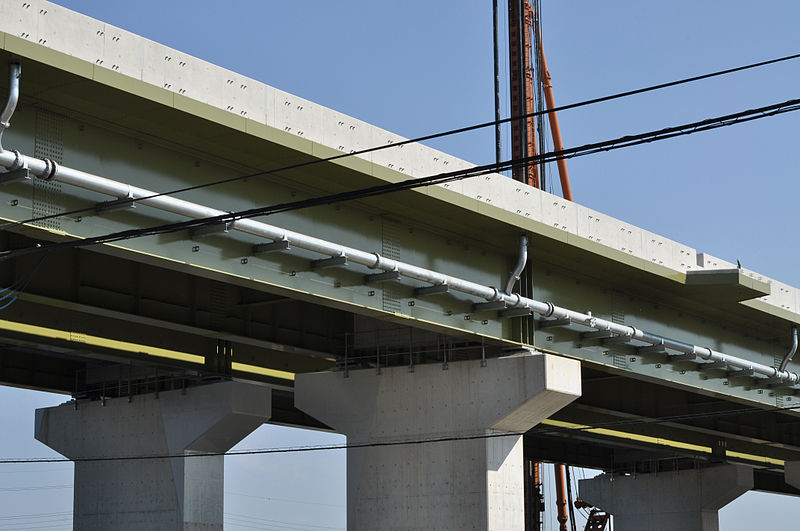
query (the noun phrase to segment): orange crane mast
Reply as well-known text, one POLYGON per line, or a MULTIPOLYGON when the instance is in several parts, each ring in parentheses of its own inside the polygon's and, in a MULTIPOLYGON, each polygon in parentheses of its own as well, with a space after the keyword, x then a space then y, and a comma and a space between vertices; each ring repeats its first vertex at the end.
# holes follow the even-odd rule
MULTIPOLYGON (((537 147, 537 122, 532 115, 542 109, 542 95, 547 109, 554 150, 559 152, 564 150, 557 114, 552 110, 556 108, 551 77, 547 67, 543 46, 540 19, 539 0, 508 0, 510 113, 515 119, 511 119, 511 143, 512 159, 534 159, 533 163, 513 168, 512 173, 513 179, 541 189, 545 186, 544 166, 534 161, 540 147, 544 152, 543 120, 539 120, 539 142, 537 147), (539 100, 539 109, 537 109, 537 95, 539 100)), ((541 515, 543 508, 541 503, 540 462, 533 461, 531 474, 533 481, 527 481, 529 506, 532 516, 526 520, 528 530, 540 531, 542 522, 541 515)), ((561 531, 567 531, 568 516, 565 486, 564 465, 559 463, 554 466, 557 497, 558 519, 561 531)), ((494 35, 495 57, 495 110, 498 121, 500 115, 499 100, 497 0, 493 1, 495 30, 494 35)), ((573 200, 565 159, 556 159, 563 197, 569 201, 573 200)), ((500 135, 498 126, 496 130, 497 158, 500 162, 500 135)))
MULTIPOLYGON (((511 121, 511 137, 512 159, 518 159, 536 157, 541 146, 537 146, 537 133, 536 122, 531 115, 536 111, 536 89, 541 87, 548 111, 555 108, 555 99, 551 79, 545 58, 536 0, 508 0, 509 23, 510 97, 510 109, 512 117, 520 117, 511 121)), ((544 181, 543 167, 534 162, 525 166, 514 168, 512 174, 514 179, 538 188, 543 188, 544 181)), ((563 159, 558 159, 557 163, 563 198, 573 201, 566 164, 563 159)), ((555 151, 563 151, 563 144, 556 112, 547 112, 555 151)))

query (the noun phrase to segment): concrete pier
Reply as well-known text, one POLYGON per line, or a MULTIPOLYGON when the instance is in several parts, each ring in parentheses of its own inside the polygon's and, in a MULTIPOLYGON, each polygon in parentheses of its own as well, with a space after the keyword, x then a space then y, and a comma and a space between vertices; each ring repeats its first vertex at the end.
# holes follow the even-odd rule
POLYGON ((134 396, 131 402, 124 398, 80 403, 76 410, 72 403, 36 410, 35 438, 70 459, 130 456, 137 460, 75 461, 74 512, 74 528, 83 530, 142 529, 221 530, 223 526, 224 456, 210 456, 174 458, 146 458, 167 455, 189 456, 209 452, 225 452, 267 420, 271 410, 271 391, 269 387, 230 382, 223 382, 189 389, 134 396))
POLYGON ((379 375, 375 369, 350 371, 347 378, 342 371, 297 375, 295 406, 348 436, 348 444, 367 444, 362 448, 347 449, 348 528, 354 530, 389 529, 522 529, 524 524, 524 502, 522 434, 580 396, 580 363, 576 361, 546 354, 528 354, 491 360, 482 368, 479 361, 451 362, 448 366, 429 364, 415 367, 412 373, 407 367, 383 368, 379 375))
POLYGON ((736 465, 724 465, 714 467, 653 474, 625 475, 601 475, 595 478, 579 481, 579 494, 581 499, 612 514, 614 518, 614 531, 665 531, 669 530, 696 531, 719 531, 718 510, 753 488, 753 468, 736 465))
POLYGON ((784 478, 786 483, 791 486, 800 489, 800 461, 787 461, 784 466, 784 478))

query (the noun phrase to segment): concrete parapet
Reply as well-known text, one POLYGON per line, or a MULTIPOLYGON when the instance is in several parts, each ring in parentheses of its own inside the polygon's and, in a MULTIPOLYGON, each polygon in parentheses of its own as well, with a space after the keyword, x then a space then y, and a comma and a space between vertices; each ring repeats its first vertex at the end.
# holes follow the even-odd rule
POLYGON ((223 525, 224 456, 210 456, 174 458, 148 458, 148 456, 185 455, 227 451, 268 419, 271 409, 271 391, 269 387, 232 382, 224 382, 177 391, 135 396, 130 403, 125 398, 79 404, 77 409, 71 403, 36 410, 35 438, 75 462, 74 527, 81 530, 148 529, 221 530, 223 525), (111 458, 119 456, 136 457, 130 460, 80 460, 88 458, 111 458))
POLYGON ((451 362, 445 371, 440 364, 420 365, 411 373, 407 367, 384 368, 379 376, 375 370, 336 372, 304 374, 296 377, 295 406, 348 436, 348 444, 367 444, 347 450, 348 529, 523 529, 524 519, 523 454, 521 434, 580 396, 580 362, 546 354, 529 354, 490 360, 485 368, 478 361, 451 362))
POLYGON ((579 481, 579 494, 581 499, 614 515, 614 531, 719 531, 718 510, 753 488, 753 469, 739 465, 723 465, 709 468, 652 474, 626 475, 612 475, 604 474, 594 478, 579 481))

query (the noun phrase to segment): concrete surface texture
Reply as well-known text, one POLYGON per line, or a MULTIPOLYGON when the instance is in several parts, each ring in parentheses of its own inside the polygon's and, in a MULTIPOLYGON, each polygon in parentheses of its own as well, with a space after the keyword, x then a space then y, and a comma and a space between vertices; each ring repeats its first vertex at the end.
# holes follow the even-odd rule
POLYGON ((579 494, 581 499, 612 514, 615 531, 719 531, 718 510, 753 488, 753 468, 737 465, 722 465, 718 467, 653 474, 628 475, 624 476, 603 474, 594 478, 579 481, 579 494))
POLYGON ((414 367, 413 373, 406 367, 383 368, 378 375, 374 369, 344 372, 329 372, 298 375, 295 392, 296 406, 348 436, 348 445, 367 444, 366 448, 348 448, 348 529, 521 529, 524 521, 522 433, 576 399, 581 394, 579 362, 546 354, 529 354, 490 360, 485 368, 477 361, 450 362, 447 366, 435 364, 414 367), (379 445, 389 441, 403 441, 407 444, 379 445))
POLYGON ((140 456, 141 459, 121 460, 75 461, 74 528, 85 530, 128 529, 223 529, 224 456, 146 459, 147 456, 182 455, 227 451, 268 419, 271 406, 270 387, 230 382, 225 382, 187 389, 185 394, 179 390, 136 396, 132 402, 121 399, 81 403, 77 409, 70 403, 36 411, 35 438, 70 459, 111 458, 118 456, 140 456))

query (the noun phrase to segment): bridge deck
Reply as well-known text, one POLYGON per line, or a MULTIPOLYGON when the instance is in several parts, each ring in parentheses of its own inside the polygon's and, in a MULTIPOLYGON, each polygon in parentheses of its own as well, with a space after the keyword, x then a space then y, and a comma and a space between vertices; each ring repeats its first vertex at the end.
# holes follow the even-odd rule
MULTIPOLYGON (((18 259, 1 269, 5 286, 39 267, 17 302, 0 315, 5 350, 0 381, 88 396, 117 395, 156 388, 222 376, 265 380, 290 388, 293 373, 334 367, 437 362, 452 359, 502 355, 504 349, 527 345, 581 359, 594 390, 555 420, 575 425, 603 415, 656 415, 741 407, 736 405, 792 406, 796 390, 762 384, 748 376, 657 353, 641 353, 635 344, 609 342, 576 326, 544 329, 534 317, 500 318, 495 311, 475 310, 476 298, 452 293, 423 297, 414 294, 421 283, 405 280, 365 284, 366 267, 312 268, 319 255, 294 251, 253 256, 257 238, 231 233, 201 237, 182 232, 61 253, 37 266, 37 258, 18 259), (628 400, 613 390, 629 389, 638 400, 628 400)), ((789 323, 800 323, 800 295, 796 289, 590 209, 494 174, 455 183, 272 216, 270 223, 488 285, 502 287, 515 260, 519 233, 531 235, 531 265, 521 287, 522 293, 611 320, 773 366, 790 344, 789 323)), ((398 142, 399 136, 50 3, 0 1, 0 64, 19 58, 23 61, 22 102, 3 138, 4 147, 160 192, 398 142)), ((192 192, 181 197, 220 209, 234 211, 470 167, 469 163, 419 144, 408 145, 192 192)), ((800 435, 789 412, 728 423, 714 419, 693 427, 648 428, 638 435, 685 441, 711 449, 715 438, 725 437, 732 453, 770 455, 766 467, 800 455, 800 435), (757 450, 761 440, 772 442, 768 450, 757 450)), ((71 215, 2 232, 4 248, 26 247, 39 240, 62 240, 181 220, 142 206, 108 213, 71 215)), ((110 198, 61 184, 36 181, 0 187, 0 218, 11 221, 90 206, 110 198)), ((646 448, 661 444, 642 437, 625 443, 646 448)), ((670 452, 707 452, 666 445, 670 452)))

